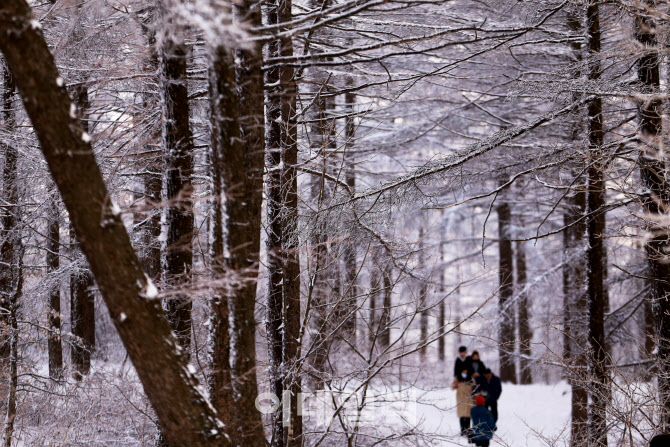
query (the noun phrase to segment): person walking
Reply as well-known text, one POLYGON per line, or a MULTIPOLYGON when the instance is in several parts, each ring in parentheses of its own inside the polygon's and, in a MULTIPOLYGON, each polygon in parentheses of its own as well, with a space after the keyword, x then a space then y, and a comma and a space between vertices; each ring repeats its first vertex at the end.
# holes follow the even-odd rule
POLYGON ((453 386, 456 390, 457 406, 457 415, 459 419, 461 435, 467 437, 470 426, 470 411, 473 406, 472 390, 474 385, 472 376, 471 359, 467 354, 467 349, 464 345, 459 348, 459 354, 456 359, 454 369, 454 381, 453 386))
POLYGON ((482 395, 477 395, 475 398, 475 405, 471 410, 472 429, 470 429, 470 439, 477 447, 489 447, 494 432, 497 428, 490 410, 485 406, 486 400, 482 395))
POLYGON ((483 375, 477 378, 477 387, 476 391, 485 397, 485 403, 488 409, 490 410, 494 420, 497 424, 498 416, 498 412, 497 403, 502 391, 501 381, 500 381, 499 377, 492 373, 490 369, 487 368, 483 370, 483 375))
POLYGON ((478 351, 473 351, 470 357, 470 363, 472 372, 472 376, 476 379, 481 376, 486 368, 483 362, 480 358, 478 351))

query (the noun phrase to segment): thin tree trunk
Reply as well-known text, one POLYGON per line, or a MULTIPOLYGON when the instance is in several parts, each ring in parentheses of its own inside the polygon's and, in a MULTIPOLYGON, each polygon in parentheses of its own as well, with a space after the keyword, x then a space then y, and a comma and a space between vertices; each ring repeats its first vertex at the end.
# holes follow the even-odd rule
POLYGON ((511 239, 511 211, 509 203, 505 199, 497 206, 499 247, 499 298, 500 320, 499 339, 500 377, 503 382, 517 383, 516 372, 516 367, 513 355, 515 346, 514 307, 509 301, 513 295, 513 253, 511 239))
MULTIPOLYGON (((346 318, 343 329, 349 335, 352 344, 356 338, 357 322, 356 314, 358 290, 357 281, 358 272, 357 265, 355 239, 352 237, 350 242, 343 241, 343 255, 345 267, 345 278, 343 298, 346 318)), ((356 126, 354 118, 354 106, 356 101, 356 97, 354 93, 349 92, 344 95, 344 107, 348 114, 345 119, 344 134, 345 134, 344 155, 343 154, 344 162, 345 180, 349 189, 349 193, 353 196, 356 186, 354 140, 356 131, 356 126)))
POLYGON ((166 285, 171 288, 172 296, 164 304, 167 316, 186 356, 190 359, 191 334, 192 326, 191 317, 192 301, 182 289, 190 283, 193 257, 192 242, 194 227, 194 217, 192 207, 192 162, 193 140, 189 121, 190 111, 187 83, 187 50, 181 29, 166 29, 171 23, 164 23, 162 46, 159 53, 159 68, 163 108, 163 140, 164 162, 163 197, 166 202, 165 217, 166 239, 164 249, 163 278, 166 285))
MULTIPOLYGON (((14 146, 7 144, 4 148, 3 190, 2 195, 3 202, 7 205, 0 208, 0 306, 2 310, 2 343, 0 347, 0 359, 3 369, 7 368, 9 386, 7 396, 7 408, 4 432, 5 446, 11 447, 16 411, 18 376, 18 348, 17 301, 22 291, 23 279, 23 266, 22 261, 23 253, 21 237, 19 233, 19 205, 18 152, 14 146)), ((3 63, 3 122, 8 132, 12 131, 16 124, 13 108, 13 99, 16 92, 16 86, 13 75, 3 63)))
POLYGON ((9 380, 9 388, 7 404, 7 409, 4 432, 5 447, 11 447, 14 430, 14 424, 17 412, 16 404, 17 400, 18 382, 18 339, 19 335, 17 322, 18 304, 18 298, 22 295, 23 279, 23 265, 22 261, 23 251, 21 247, 17 247, 15 264, 17 264, 16 271, 16 279, 12 298, 9 304, 9 321, 11 330, 10 339, 9 380))
MULTIPOLYGON (((420 356, 425 359, 427 352, 428 327, 429 313, 429 308, 427 304, 427 285, 425 280, 421 280, 419 295, 420 325, 420 342, 422 345, 420 349, 420 356)), ((424 237, 424 231, 422 226, 419 231, 419 253, 418 268, 425 271, 424 258, 424 245, 423 241, 424 237)))
POLYGON ((379 330, 380 334, 379 338, 382 349, 387 349, 390 345, 390 339, 391 309, 392 303, 393 285, 391 279, 392 271, 392 267, 389 253, 389 257, 384 264, 382 275, 383 277, 383 286, 384 294, 383 305, 381 311, 381 315, 379 319, 379 330))
POLYGON ((48 341, 49 375, 51 379, 58 380, 62 378, 63 364, 61 330, 61 304, 60 281, 53 277, 60 266, 60 221, 59 204, 55 197, 50 205, 46 244, 46 257, 47 273, 51 276, 50 280, 54 282, 49 293, 48 310, 48 326, 49 330, 48 341))
POLYGON ((527 275, 526 259, 524 243, 521 241, 516 241, 516 260, 517 288, 519 295, 517 304, 518 306, 518 322, 519 336, 520 358, 520 384, 532 384, 531 359, 530 361, 531 352, 532 330, 530 324, 529 308, 530 304, 528 294, 522 290, 526 287, 527 275))
POLYGON ((0 7, 0 49, 4 54, 36 133, 53 178, 61 194, 72 223, 95 277, 110 314, 170 444, 196 447, 230 445, 222 433, 223 429, 214 412, 197 389, 197 379, 188 371, 186 358, 175 349, 176 341, 155 297, 155 288, 143 272, 122 221, 111 200, 88 139, 84 138, 80 123, 70 116, 71 102, 65 89, 58 85, 59 73, 41 31, 31 24, 35 20, 26 0, 5 0, 0 7))
MULTIPOLYGON (((657 343, 657 370, 659 397, 659 430, 664 432, 670 429, 670 265, 667 254, 670 249, 670 236, 663 222, 670 202, 670 187, 666 180, 667 167, 661 151, 663 131, 662 114, 662 105, 659 98, 642 103, 639 108, 639 132, 641 143, 640 172, 642 183, 649 193, 643 203, 645 209, 651 216, 651 237, 646 244, 647 257, 651 272, 655 339, 657 343)), ((660 62, 654 21, 641 10, 635 18, 635 37, 644 49, 638 61, 638 78, 648 94, 658 94, 660 90, 660 62)), ((656 2, 648 0, 643 5, 653 6, 656 2)))
MULTIPOLYGON (((589 445, 600 446, 607 446, 607 430, 606 413, 608 397, 609 375, 607 369, 607 354, 605 342, 604 319, 606 300, 604 286, 604 268, 603 264, 605 221, 605 187, 602 145, 604 138, 601 97, 594 97, 588 104, 588 126, 589 154, 587 174, 587 262, 587 289, 589 324, 588 333, 589 363, 590 394, 589 415, 589 445)), ((590 1, 587 7, 587 38, 589 54, 588 79, 595 83, 600 79, 600 28, 599 7, 596 2, 590 1)))
POLYGON ((439 298, 440 300, 438 322, 439 333, 438 344, 438 358, 440 361, 444 361, 446 357, 446 316, 445 281, 444 256, 445 242, 440 242, 440 265, 438 269, 439 275, 439 298))
MULTIPOLYGON (((9 318, 9 311, 15 283, 14 275, 17 271, 14 267, 16 244, 17 219, 16 214, 18 210, 18 189, 17 168, 18 156, 16 148, 7 143, 4 147, 3 189, 2 194, 3 201, 10 206, 0 206, 0 310, 0 361, 4 370, 10 357, 11 345, 11 328, 9 318)), ((15 81, 9 69, 2 65, 4 86, 2 94, 3 98, 2 104, 3 108, 3 123, 7 131, 11 131, 16 125, 13 109, 13 98, 16 92, 15 81)))

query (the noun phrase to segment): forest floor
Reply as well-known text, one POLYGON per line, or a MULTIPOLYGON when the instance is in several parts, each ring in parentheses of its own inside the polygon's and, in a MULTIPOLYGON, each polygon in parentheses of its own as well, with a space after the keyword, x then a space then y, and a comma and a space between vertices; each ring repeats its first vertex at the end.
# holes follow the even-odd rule
MULTIPOLYGON (((564 381, 554 385, 517 385, 505 384, 498 406, 499 415, 498 428, 491 446, 522 446, 533 447, 563 445, 563 440, 569 437, 570 404, 571 400, 570 388, 564 381)), ((421 399, 422 403, 417 405, 418 417, 425 432, 432 432, 444 438, 442 446, 461 445, 468 445, 465 439, 459 436, 459 422, 455 411, 456 401, 455 391, 446 390, 442 391, 432 391, 421 399)))

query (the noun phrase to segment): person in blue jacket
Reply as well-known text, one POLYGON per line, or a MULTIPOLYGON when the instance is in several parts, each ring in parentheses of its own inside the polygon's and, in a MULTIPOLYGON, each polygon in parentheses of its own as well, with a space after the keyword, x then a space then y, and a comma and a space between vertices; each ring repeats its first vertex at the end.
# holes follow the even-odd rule
POLYGON ((483 373, 483 375, 477 378, 477 389, 474 391, 481 394, 485 397, 486 405, 491 412, 493 416, 494 421, 497 422, 498 416, 497 402, 502 392, 501 382, 499 378, 492 373, 490 369, 486 368, 483 373))
POLYGON ((476 406, 471 409, 471 417, 472 427, 470 430, 470 439, 477 447, 489 447, 493 434, 496 429, 495 422, 490 410, 485 405, 486 401, 482 395, 477 395, 475 398, 475 402, 476 406))

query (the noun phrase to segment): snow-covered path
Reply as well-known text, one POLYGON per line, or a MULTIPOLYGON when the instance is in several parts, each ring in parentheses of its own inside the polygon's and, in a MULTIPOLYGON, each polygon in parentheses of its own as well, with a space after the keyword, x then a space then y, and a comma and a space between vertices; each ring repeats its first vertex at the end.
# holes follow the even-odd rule
MULTIPOLYGON (((491 446, 536 447, 552 445, 562 446, 569 435, 570 401, 570 388, 565 382, 554 385, 504 385, 499 404, 499 428, 491 446)), ((424 431, 441 435, 441 442, 437 444, 445 446, 468 445, 466 441, 458 436, 459 426, 455 410, 456 400, 454 391, 444 390, 425 393, 417 407, 417 416, 424 431)))

